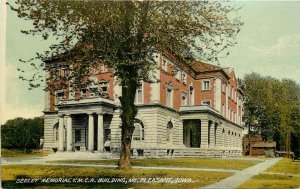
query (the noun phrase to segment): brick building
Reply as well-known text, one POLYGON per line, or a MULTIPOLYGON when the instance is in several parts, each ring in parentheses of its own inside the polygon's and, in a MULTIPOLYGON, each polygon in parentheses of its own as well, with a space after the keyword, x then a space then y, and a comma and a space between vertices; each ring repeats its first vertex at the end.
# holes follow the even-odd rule
MULTIPOLYGON (((151 75, 159 79, 160 83, 152 83, 142 82, 136 93, 136 104, 138 109, 132 141, 132 155, 137 156, 157 157, 164 156, 218 156, 222 155, 233 156, 242 154, 242 136, 243 92, 238 88, 237 79, 233 69, 216 66, 201 62, 195 62, 192 67, 180 64, 169 56, 157 54, 155 60, 161 69, 151 71, 151 75)), ((62 151, 85 151, 118 153, 121 145, 120 112, 120 103, 117 97, 121 95, 121 87, 117 84, 112 72, 103 66, 99 66, 99 70, 94 70, 89 78, 93 84, 88 88, 83 88, 75 94, 71 89, 55 91, 55 96, 46 91, 44 115, 45 119, 44 140, 44 148, 62 151)), ((67 74, 63 68, 48 71, 47 75, 54 74, 67 74)))

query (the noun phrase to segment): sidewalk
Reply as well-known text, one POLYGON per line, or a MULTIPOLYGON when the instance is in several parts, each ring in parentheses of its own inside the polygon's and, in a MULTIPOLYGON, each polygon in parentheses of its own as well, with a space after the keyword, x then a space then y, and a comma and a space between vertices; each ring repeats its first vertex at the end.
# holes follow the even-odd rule
POLYGON ((267 169, 275 164, 283 158, 274 158, 272 159, 266 160, 266 161, 253 166, 245 169, 241 171, 237 172, 232 176, 226 178, 220 181, 210 185, 201 188, 208 189, 230 189, 238 187, 240 185, 252 177, 261 173, 267 169))

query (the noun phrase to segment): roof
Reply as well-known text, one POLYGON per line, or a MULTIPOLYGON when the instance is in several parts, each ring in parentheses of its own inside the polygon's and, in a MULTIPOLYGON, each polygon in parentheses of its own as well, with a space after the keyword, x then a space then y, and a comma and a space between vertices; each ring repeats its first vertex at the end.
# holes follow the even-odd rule
POLYGON ((275 148, 276 146, 276 142, 274 141, 270 142, 256 142, 251 144, 251 147, 270 147, 275 148))
POLYGON ((217 66, 210 64, 199 61, 194 61, 191 65, 194 70, 198 72, 213 71, 218 71, 222 69, 220 66, 217 66))

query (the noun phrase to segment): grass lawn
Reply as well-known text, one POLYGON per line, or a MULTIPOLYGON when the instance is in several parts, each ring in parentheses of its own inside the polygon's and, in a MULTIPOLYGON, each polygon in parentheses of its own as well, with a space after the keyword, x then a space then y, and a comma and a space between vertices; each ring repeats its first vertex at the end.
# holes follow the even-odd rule
POLYGON ((48 151, 42 150, 32 150, 31 152, 27 152, 20 150, 15 150, 17 149, 12 150, 1 148, 1 157, 29 157, 46 156, 48 155, 48 151))
POLYGON ((191 171, 154 170, 136 169, 126 170, 122 170, 88 167, 54 166, 25 165, 24 165, 7 165, 2 167, 2 186, 5 188, 31 188, 35 187, 42 188, 62 188, 62 187, 79 188, 131 188, 130 187, 147 189, 148 188, 194 188, 207 185, 232 175, 232 173, 222 172, 191 171), (187 178, 193 181, 190 183, 178 183, 174 184, 168 183, 146 183, 134 184, 130 183, 124 184, 125 183, 103 184, 96 183, 72 184, 40 184, 42 183, 34 184, 19 184, 14 180, 17 178, 48 178, 46 177, 63 178, 76 178, 74 177, 87 178, 125 178, 129 179, 132 178, 187 178))
MULTIPOLYGON (((298 188, 300 185, 300 177, 286 175, 274 174, 275 175, 262 173, 258 175, 247 181, 238 187, 238 189, 250 188, 257 189, 263 189, 274 188, 278 189, 280 188, 284 189, 289 188, 298 188)), ((290 159, 284 158, 286 159, 283 159, 272 167, 267 170, 266 172, 282 173, 293 174, 300 174, 300 161, 296 161, 294 162, 290 159)))
POLYGON ((256 176, 255 176, 251 179, 247 181, 238 187, 237 189, 250 189, 248 188, 255 189, 274 189, 274 188, 278 189, 297 188, 300 186, 300 177, 296 177, 281 175, 274 175, 264 174, 260 174, 256 176))
POLYGON ((283 159, 272 167, 267 170, 266 172, 276 172, 281 173, 296 174, 300 174, 300 162, 299 160, 295 160, 293 163, 292 159, 285 158, 283 159))
MULTIPOLYGON (((132 159, 131 162, 133 166, 159 166, 180 167, 203 168, 217 168, 228 169, 241 170, 259 163, 259 161, 252 160, 248 160, 218 159, 188 158, 175 158, 171 159, 132 159)), ((117 165, 118 161, 119 160, 62 160, 60 161, 52 161, 50 162, 71 163, 90 164, 94 164, 117 165)))

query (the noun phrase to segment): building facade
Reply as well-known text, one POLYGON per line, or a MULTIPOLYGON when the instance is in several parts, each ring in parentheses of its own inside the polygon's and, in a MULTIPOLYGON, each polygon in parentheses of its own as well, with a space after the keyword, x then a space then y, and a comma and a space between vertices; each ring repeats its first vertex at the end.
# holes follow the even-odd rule
MULTIPOLYGON (((153 83, 142 82, 137 90, 135 102, 138 108, 132 140, 132 156, 161 157, 170 156, 174 157, 193 156, 199 157, 216 156, 234 156, 242 154, 242 131, 243 93, 239 88, 234 71, 230 68, 224 68, 200 62, 195 62, 192 67, 177 63, 171 56, 157 54, 154 59, 160 68, 152 71, 151 75, 161 81, 153 83)), ((75 92, 70 89, 55 91, 54 95, 46 91, 44 116, 45 120, 44 137, 44 148, 56 151, 82 151, 119 153, 121 145, 121 136, 120 103, 118 99, 122 92, 111 71, 101 65, 98 70, 94 70, 88 79, 92 81, 92 85, 75 92)), ((64 75, 68 73, 62 68, 58 68, 47 73, 48 77, 52 74, 64 75)))

